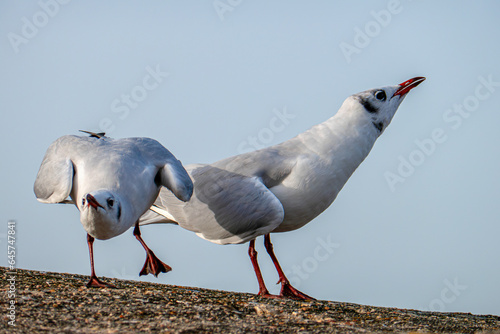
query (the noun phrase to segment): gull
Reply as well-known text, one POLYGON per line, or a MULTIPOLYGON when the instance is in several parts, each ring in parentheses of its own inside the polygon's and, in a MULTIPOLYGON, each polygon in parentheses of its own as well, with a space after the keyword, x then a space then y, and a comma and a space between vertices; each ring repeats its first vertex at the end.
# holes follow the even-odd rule
POLYGON ((169 272, 171 268, 158 259, 142 239, 138 223, 139 217, 148 210, 158 196, 160 189, 164 185, 180 202, 189 200, 193 191, 192 181, 183 166, 168 150, 155 140, 148 138, 135 138, 113 139, 104 136, 104 133, 95 133, 83 131, 89 133, 90 137, 67 135, 59 138, 49 146, 41 164, 34 186, 34 192, 39 202, 46 203, 72 203, 79 209, 81 223, 86 231, 91 265, 91 275, 86 287, 114 287, 113 285, 102 282, 96 276, 94 268, 93 245, 94 239, 107 240, 123 233, 135 225, 133 234, 145 249, 147 257, 140 275, 152 274, 156 276, 162 272, 169 272))
POLYGON ((284 297, 307 300, 312 298, 294 288, 286 277, 274 253, 270 233, 286 232, 298 229, 311 221, 331 205, 349 178, 369 153, 378 137, 384 132, 407 93, 426 79, 423 77, 416 77, 397 85, 368 90, 348 97, 335 115, 326 121, 287 141, 267 148, 235 156, 210 164, 189 164, 186 168, 194 183, 194 195, 189 202, 183 203, 163 189, 151 209, 140 218, 140 225, 159 223, 173 223, 194 232, 202 238, 218 244, 236 244, 250 242, 248 251, 259 285, 258 295, 266 297, 284 297), (279 296, 271 296, 266 287, 257 260, 257 253, 255 249, 255 238, 264 234, 264 245, 278 273, 281 290, 279 296))

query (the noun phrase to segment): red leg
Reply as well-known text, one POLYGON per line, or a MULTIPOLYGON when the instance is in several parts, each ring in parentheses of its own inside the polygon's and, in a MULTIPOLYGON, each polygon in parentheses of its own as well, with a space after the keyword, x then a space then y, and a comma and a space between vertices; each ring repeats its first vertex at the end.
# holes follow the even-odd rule
POLYGON ((99 287, 116 288, 114 285, 106 283, 103 282, 98 279, 95 273, 94 266, 93 249, 93 245, 94 239, 91 235, 87 234, 87 241, 89 249, 90 260, 91 268, 91 274, 89 282, 85 285, 88 287, 99 287))
POLYGON ((259 290, 258 295, 266 297, 270 297, 271 296, 268 291, 265 285, 259 266, 257 260, 257 252, 255 249, 255 240, 251 240, 249 244, 249 248, 248 253, 250 257, 254 270, 256 274, 259 285, 259 290))
POLYGON ((146 244, 141 237, 139 226, 137 221, 134 229, 133 234, 142 245, 146 252, 147 257, 144 265, 142 269, 139 274, 140 276, 149 274, 150 273, 157 277, 161 272, 165 273, 172 270, 172 268, 164 263, 158 259, 154 253, 149 248, 146 244))
POLYGON ((305 300, 315 300, 315 299, 301 292, 293 287, 288 280, 283 272, 279 263, 275 255, 273 250, 273 246, 270 239, 270 233, 265 236, 264 244, 268 253, 272 260, 279 275, 279 279, 278 283, 282 284, 280 295, 282 297, 286 297, 294 299, 305 300))

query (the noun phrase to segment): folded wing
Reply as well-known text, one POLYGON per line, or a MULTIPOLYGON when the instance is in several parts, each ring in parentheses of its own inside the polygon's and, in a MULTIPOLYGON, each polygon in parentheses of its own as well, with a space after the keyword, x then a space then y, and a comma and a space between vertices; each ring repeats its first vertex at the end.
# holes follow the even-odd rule
POLYGON ((172 222, 197 233, 201 237, 218 244, 241 243, 251 240, 257 236, 271 232, 283 221, 284 211, 280 202, 259 178, 246 176, 208 165, 187 166, 194 183, 195 191, 190 201, 186 203, 179 201, 167 191, 162 190, 152 210, 156 213, 146 213, 141 219, 141 224, 162 223, 172 222))
POLYGON ((65 202, 71 191, 73 184, 74 167, 67 150, 67 142, 74 139, 70 137, 62 137, 50 145, 46 153, 43 160, 36 178, 34 186, 34 191, 38 201, 45 203, 58 203, 65 202))

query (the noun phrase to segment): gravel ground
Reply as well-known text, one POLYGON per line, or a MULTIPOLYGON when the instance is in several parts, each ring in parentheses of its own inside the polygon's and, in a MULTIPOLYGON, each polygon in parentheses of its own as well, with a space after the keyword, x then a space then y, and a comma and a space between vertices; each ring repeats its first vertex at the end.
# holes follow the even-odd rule
POLYGON ((105 278, 106 282, 116 285, 119 289, 89 289, 84 286, 89 276, 34 271, 17 269, 14 275, 8 275, 8 268, 0 267, 0 273, 3 279, 1 304, 2 320, 1 333, 133 333, 141 332, 162 333, 242 333, 249 332, 272 333, 380 333, 385 332, 408 333, 412 332, 451 333, 491 333, 500 334, 500 317, 475 315, 462 313, 441 313, 368 306, 328 301, 301 302, 290 300, 260 298, 256 295, 105 278), (9 325, 8 308, 11 300, 15 300, 15 327, 9 325), (15 277, 15 298, 9 298, 10 280, 11 276, 15 277))

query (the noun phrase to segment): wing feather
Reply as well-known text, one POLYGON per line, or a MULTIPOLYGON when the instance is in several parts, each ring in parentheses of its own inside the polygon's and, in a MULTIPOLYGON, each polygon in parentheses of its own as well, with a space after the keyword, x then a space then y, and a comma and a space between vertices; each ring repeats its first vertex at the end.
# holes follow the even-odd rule
POLYGON ((45 155, 37 175, 34 185, 34 192, 39 202, 46 203, 58 203, 65 202, 69 195, 72 189, 73 183, 74 167, 69 155, 66 144, 69 140, 73 140, 71 136, 66 136, 60 138, 53 143, 49 147, 45 155))
MULTIPOLYGON (((178 200, 167 191, 161 191, 155 205, 167 211, 181 227, 196 232, 200 237, 219 244, 242 243, 251 240, 260 235, 269 233, 281 223, 284 217, 283 207, 278 199, 274 195, 262 182, 259 178, 246 176, 208 165, 197 165, 188 169, 194 182, 194 193, 190 201, 185 203, 178 200)), ((148 224, 156 222, 149 213, 148 220, 141 218, 141 224, 148 224)), ((158 219, 166 222, 164 217, 157 215, 158 219)), ((154 212, 160 213, 159 209, 154 212)))

